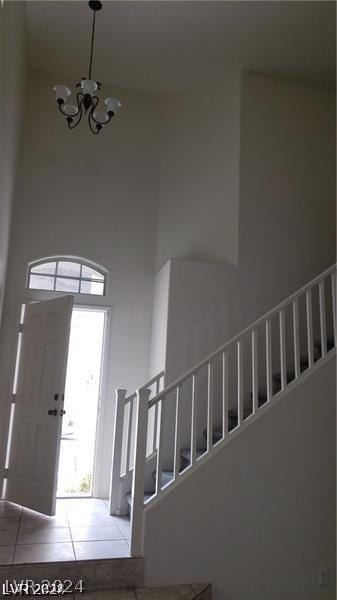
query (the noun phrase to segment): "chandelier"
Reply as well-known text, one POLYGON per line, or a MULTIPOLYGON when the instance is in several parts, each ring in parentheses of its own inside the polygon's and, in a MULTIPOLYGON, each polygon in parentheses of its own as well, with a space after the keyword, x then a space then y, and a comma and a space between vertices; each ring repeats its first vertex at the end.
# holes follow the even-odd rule
POLYGON ((56 98, 61 114, 66 117, 69 129, 75 128, 80 122, 84 113, 87 117, 89 126, 92 132, 96 135, 109 123, 117 111, 121 106, 121 102, 115 98, 109 97, 104 100, 105 109, 97 110, 99 102, 99 98, 96 94, 101 88, 102 83, 92 80, 92 68, 95 32, 96 18, 96 14, 102 7, 102 3, 97 0, 89 0, 89 6, 93 12, 93 16, 91 42, 88 78, 82 78, 81 82, 77 83, 75 87, 80 88, 76 95, 76 105, 72 104, 66 103, 72 92, 69 88, 63 85, 56 85, 53 89, 56 94, 56 98))

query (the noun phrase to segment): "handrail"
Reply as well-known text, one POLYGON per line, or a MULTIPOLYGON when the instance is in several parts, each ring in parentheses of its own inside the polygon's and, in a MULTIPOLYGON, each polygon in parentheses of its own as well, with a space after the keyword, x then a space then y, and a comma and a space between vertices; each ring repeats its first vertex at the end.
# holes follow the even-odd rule
POLYGON ((146 389, 152 385, 158 380, 165 375, 165 371, 163 370, 153 377, 142 386, 139 389, 143 390, 146 389))
POLYGON ((164 376, 165 375, 165 371, 163 370, 149 380, 136 391, 129 396, 125 398, 124 403, 125 401, 125 404, 137 397, 137 393, 141 390, 144 390, 148 388, 155 383, 160 380, 160 378, 164 376))
POLYGON ((155 405, 190 377, 220 354, 228 349, 228 347, 244 338, 247 334, 258 327, 267 320, 268 320, 277 314, 292 302, 299 298, 304 293, 309 290, 336 270, 336 263, 335 263, 297 291, 284 300, 275 307, 242 330, 225 343, 210 354, 196 365, 190 369, 166 387, 158 394, 153 397, 149 402, 149 408, 155 405))

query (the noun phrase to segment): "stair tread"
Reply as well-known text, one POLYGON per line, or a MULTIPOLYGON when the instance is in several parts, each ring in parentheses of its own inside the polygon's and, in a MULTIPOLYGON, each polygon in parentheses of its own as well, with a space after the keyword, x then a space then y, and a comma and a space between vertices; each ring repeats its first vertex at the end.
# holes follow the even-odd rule
MULTIPOLYGON (((148 500, 150 498, 154 495, 154 491, 148 491, 144 493, 144 501, 148 500)), ((131 492, 128 492, 125 497, 126 497, 127 501, 129 505, 130 506, 131 506, 132 494, 131 492)))
MULTIPOLYGON (((332 338, 328 338, 327 341, 327 350, 331 350, 334 346, 334 339, 332 338)), ((315 343, 315 347, 319 350, 321 350, 321 341, 316 341, 315 343)))
MULTIPOLYGON (((186 448, 181 450, 181 457, 187 460, 190 460, 191 456, 191 450, 190 448, 186 448)), ((196 457, 198 458, 203 454, 205 453, 206 449, 203 449, 200 448, 196 449, 196 457)))
MULTIPOLYGON (((161 474, 161 485, 164 486, 168 484, 173 478, 173 471, 167 470, 163 470, 161 474)), ((155 482, 156 480, 156 471, 155 469, 152 473, 152 477, 155 482)))

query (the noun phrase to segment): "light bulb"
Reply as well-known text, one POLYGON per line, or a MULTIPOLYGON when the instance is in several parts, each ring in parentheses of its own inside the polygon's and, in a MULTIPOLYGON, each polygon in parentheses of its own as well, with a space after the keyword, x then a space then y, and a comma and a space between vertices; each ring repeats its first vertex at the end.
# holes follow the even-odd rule
POLYGON ((62 112, 68 116, 74 116, 78 113, 78 109, 76 106, 67 104, 62 106, 62 112))
POLYGON ((91 80, 90 80, 85 79, 81 81, 81 87, 84 95, 85 94, 89 94, 91 97, 94 93, 98 88, 98 87, 97 83, 91 80))
POLYGON ((71 95, 71 90, 67 87, 63 85, 59 85, 59 84, 52 89, 55 91, 56 95, 56 99, 59 100, 65 101, 67 98, 67 97, 71 95))
POLYGON ((108 112, 112 112, 115 114, 117 111, 122 105, 122 104, 118 99, 110 97, 109 97, 105 99, 104 102, 107 107, 108 112))
POLYGON ((109 116, 105 112, 101 111, 96 111, 98 112, 94 112, 93 115, 94 119, 101 124, 105 124, 109 120, 109 116))

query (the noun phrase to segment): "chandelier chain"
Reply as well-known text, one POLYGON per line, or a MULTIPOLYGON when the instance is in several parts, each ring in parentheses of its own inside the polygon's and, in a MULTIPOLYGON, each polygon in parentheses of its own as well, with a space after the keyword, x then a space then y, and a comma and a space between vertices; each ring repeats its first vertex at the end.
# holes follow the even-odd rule
POLYGON ((91 80, 92 67, 93 59, 94 41, 95 35, 96 15, 96 10, 94 10, 93 13, 93 18, 92 31, 91 42, 90 59, 89 70, 88 79, 91 80))

